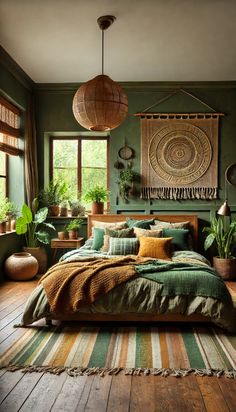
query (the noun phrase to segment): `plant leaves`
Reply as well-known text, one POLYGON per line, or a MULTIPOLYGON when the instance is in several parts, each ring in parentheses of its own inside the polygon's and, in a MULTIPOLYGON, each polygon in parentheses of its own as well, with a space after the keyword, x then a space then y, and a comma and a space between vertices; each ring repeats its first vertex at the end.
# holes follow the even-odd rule
POLYGON ((22 209, 22 216, 26 224, 27 223, 31 223, 33 219, 32 213, 29 207, 25 204, 23 204, 22 209))
POLYGON ((39 224, 44 222, 46 220, 48 212, 48 208, 46 207, 39 209, 37 213, 35 215, 34 221, 39 224))
POLYGON ((55 227, 50 223, 44 222, 43 225, 55 231, 56 231, 55 227))
POLYGON ((35 232, 35 236, 37 237, 38 241, 45 244, 49 244, 50 242, 50 238, 48 233, 44 231, 40 230, 41 231, 35 232))
POLYGON ((24 217, 19 217, 16 222, 16 232, 18 235, 25 234, 27 231, 27 224, 24 217))
POLYGON ((210 233, 206 238, 204 244, 204 249, 207 250, 213 243, 215 241, 215 237, 216 237, 214 233, 210 233))

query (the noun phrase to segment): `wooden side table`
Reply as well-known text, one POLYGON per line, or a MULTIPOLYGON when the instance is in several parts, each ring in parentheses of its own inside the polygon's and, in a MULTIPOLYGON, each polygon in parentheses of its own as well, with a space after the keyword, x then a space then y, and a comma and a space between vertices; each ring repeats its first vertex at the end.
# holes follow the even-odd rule
POLYGON ((53 265, 56 259, 56 255, 58 251, 58 249, 74 249, 78 248, 82 246, 84 242, 84 238, 82 237, 80 237, 76 239, 66 239, 62 240, 58 239, 52 239, 51 242, 51 248, 53 249, 52 260, 53 265))

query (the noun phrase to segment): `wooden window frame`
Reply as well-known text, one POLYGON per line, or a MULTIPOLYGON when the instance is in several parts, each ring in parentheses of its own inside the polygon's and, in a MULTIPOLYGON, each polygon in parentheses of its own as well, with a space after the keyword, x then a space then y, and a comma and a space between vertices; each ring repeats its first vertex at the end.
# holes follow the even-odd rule
POLYGON ((5 174, 1 175, 0 174, 0 178, 4 178, 5 180, 5 197, 8 197, 9 195, 9 172, 8 174, 9 170, 9 155, 5 153, 4 152, 5 158, 5 174))
POLYGON ((81 155, 82 140, 103 140, 107 141, 107 188, 109 191, 110 187, 109 183, 110 181, 110 164, 109 160, 110 152, 110 141, 109 136, 73 136, 75 137, 69 136, 70 137, 64 136, 65 137, 50 136, 49 145, 49 177, 51 181, 53 178, 53 144, 54 140, 74 140, 78 142, 77 173, 77 185, 78 191, 80 194, 82 187, 81 188, 82 178, 81 155))

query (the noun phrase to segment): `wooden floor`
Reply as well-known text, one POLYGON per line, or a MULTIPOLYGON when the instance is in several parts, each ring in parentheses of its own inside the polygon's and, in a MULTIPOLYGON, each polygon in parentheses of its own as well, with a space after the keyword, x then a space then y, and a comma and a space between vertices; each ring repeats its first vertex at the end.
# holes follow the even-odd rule
MULTIPOLYGON (((9 412, 20 411, 25 412, 32 411, 36 412, 59 411, 80 411, 110 411, 115 412, 132 411, 149 412, 160 411, 164 412, 169 411, 181 412, 188 411, 208 411, 213 412, 236 411, 236 380, 223 378, 205 377, 201 378, 193 376, 182 378, 150 376, 127 376, 120 374, 116 376, 107 376, 103 378, 95 376, 84 376, 73 378, 64 373, 59 376, 41 373, 25 374, 19 371, 11 373, 0 369, 0 411, 9 412)), ((30 281, 26 282, 7 282, 0 285, 0 350, 9 347, 13 341, 23 333, 24 329, 14 329, 13 325, 19 322, 26 298, 34 287, 37 281, 30 281)), ((227 285, 236 291, 236 282, 232 282, 227 285)))

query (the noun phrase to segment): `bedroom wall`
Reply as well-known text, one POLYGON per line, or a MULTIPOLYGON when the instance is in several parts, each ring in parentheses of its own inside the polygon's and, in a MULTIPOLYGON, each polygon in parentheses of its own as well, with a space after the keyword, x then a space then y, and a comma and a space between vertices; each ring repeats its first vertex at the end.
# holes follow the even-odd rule
MULTIPOLYGON (((226 167, 230 164, 236 162, 236 140, 235 136, 236 124, 236 82, 191 82, 181 83, 142 82, 138 83, 121 83, 128 95, 129 105, 129 113, 127 118, 121 126, 111 132, 110 173, 110 188, 111 192, 110 213, 154 213, 158 212, 169 213, 197 213, 200 219, 200 227, 210 220, 210 216, 215 213, 224 198, 224 175, 226 167), (119 198, 117 203, 117 170, 113 167, 119 150, 124 144, 125 137, 128 145, 135 149, 135 157, 133 161, 134 170, 140 173, 140 126, 139 119, 133 115, 151 106, 180 87, 191 93, 217 111, 225 113, 220 123, 219 142, 219 199, 212 201, 193 200, 189 201, 160 200, 151 202, 136 198, 130 199, 129 203, 125 203, 119 198)), ((63 134, 78 133, 86 131, 74 120, 71 108, 73 96, 79 85, 71 84, 37 84, 35 91, 36 95, 38 140, 40 185, 48 175, 48 139, 50 134, 59 132, 63 134)), ((197 101, 182 93, 174 96, 156 107, 152 106, 152 111, 169 112, 204 112, 208 110, 197 101)), ((229 201, 234 215, 236 216, 236 187, 230 186, 229 201)))
MULTIPOLYGON (((0 93, 8 99, 14 104, 20 108, 21 112, 21 136, 20 147, 24 146, 23 138, 24 134, 24 114, 26 109, 27 101, 32 89, 33 82, 2 48, 0 48, 0 93)), ((17 157, 13 156, 9 156, 9 196, 12 202, 13 201, 20 207, 23 203, 25 198, 24 181, 24 163, 23 156, 17 157)), ((3 261, 12 253, 21 250, 22 243, 22 239, 14 233, 8 233, 0 236, 0 281, 3 280, 3 261)))

